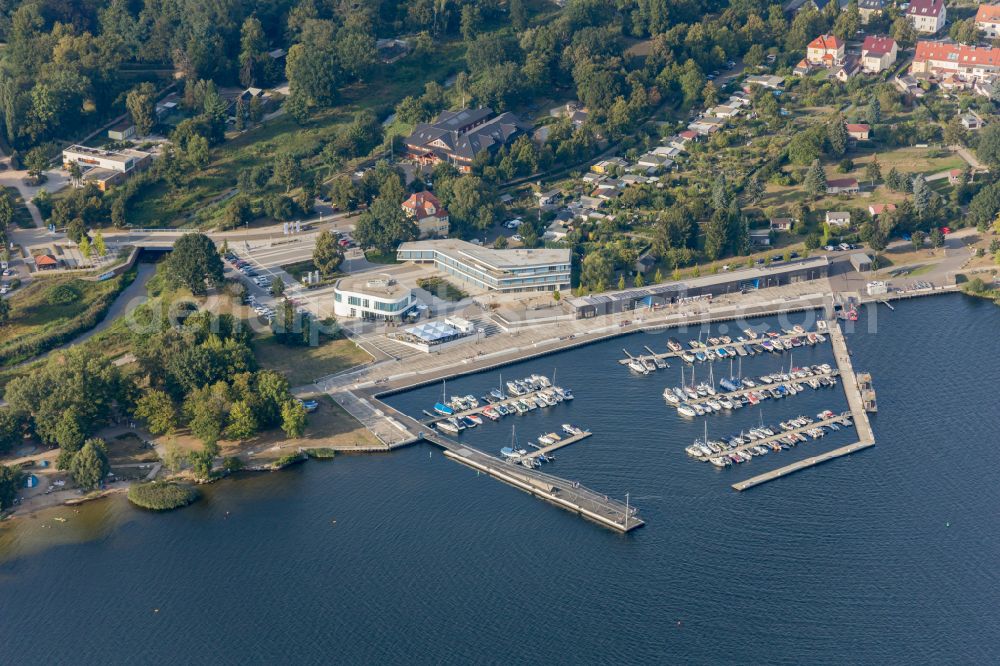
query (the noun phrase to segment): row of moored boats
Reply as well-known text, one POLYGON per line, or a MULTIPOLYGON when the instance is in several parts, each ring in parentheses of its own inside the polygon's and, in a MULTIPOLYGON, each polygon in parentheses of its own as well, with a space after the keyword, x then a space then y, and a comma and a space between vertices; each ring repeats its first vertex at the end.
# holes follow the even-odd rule
POLYGON ((685 449, 687 454, 701 461, 706 461, 719 468, 748 461, 755 457, 792 448, 811 439, 818 439, 830 432, 838 431, 853 424, 848 414, 836 419, 836 414, 829 409, 818 414, 816 418, 824 424, 808 427, 815 422, 811 417, 801 416, 782 422, 775 426, 762 426, 714 440, 706 437, 697 440, 685 449))
POLYGON ((763 400, 784 398, 803 392, 808 388, 817 389, 835 386, 837 381, 831 366, 825 363, 757 377, 756 381, 748 377, 725 378, 719 381, 721 392, 708 382, 687 386, 666 387, 663 392, 664 399, 677 408, 679 414, 691 417, 757 405, 763 400))
POLYGON ((435 427, 444 432, 455 434, 463 430, 481 425, 484 418, 495 421, 512 414, 523 414, 541 408, 553 406, 565 401, 573 400, 572 390, 553 385, 549 379, 542 375, 534 374, 523 379, 509 381, 505 384, 506 392, 503 387, 492 389, 489 394, 478 398, 472 395, 460 396, 452 396, 449 400, 436 403, 433 409, 436 414, 447 418, 436 422, 435 427), (479 409, 484 403, 485 407, 479 409))

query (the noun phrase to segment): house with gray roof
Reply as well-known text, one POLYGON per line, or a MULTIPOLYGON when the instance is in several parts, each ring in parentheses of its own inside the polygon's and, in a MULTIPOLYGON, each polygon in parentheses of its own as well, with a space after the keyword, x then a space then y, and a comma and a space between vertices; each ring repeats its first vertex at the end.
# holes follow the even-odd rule
POLYGON ((474 157, 484 151, 495 153, 501 147, 513 142, 517 137, 530 131, 531 125, 524 122, 514 114, 507 112, 496 115, 492 109, 486 107, 478 109, 464 109, 457 111, 444 111, 431 123, 419 123, 406 140, 408 157, 421 164, 450 163, 460 171, 466 173, 470 171, 474 157))

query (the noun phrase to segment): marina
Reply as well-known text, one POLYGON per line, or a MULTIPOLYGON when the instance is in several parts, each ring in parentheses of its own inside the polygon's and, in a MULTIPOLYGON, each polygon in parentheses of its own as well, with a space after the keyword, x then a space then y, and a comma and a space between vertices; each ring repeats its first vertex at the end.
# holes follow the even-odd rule
POLYGON ((734 339, 725 335, 709 338, 703 342, 701 338, 689 341, 687 350, 676 338, 670 338, 667 344, 668 351, 656 352, 648 346, 643 347, 648 354, 642 355, 634 355, 624 348, 625 358, 619 360, 619 364, 626 366, 634 373, 644 375, 669 366, 667 359, 679 359, 688 364, 710 361, 731 359, 767 353, 780 353, 804 346, 812 346, 826 341, 826 322, 820 321, 815 332, 807 332, 802 326, 796 326, 791 330, 759 332, 751 328, 745 329, 744 334, 734 339))

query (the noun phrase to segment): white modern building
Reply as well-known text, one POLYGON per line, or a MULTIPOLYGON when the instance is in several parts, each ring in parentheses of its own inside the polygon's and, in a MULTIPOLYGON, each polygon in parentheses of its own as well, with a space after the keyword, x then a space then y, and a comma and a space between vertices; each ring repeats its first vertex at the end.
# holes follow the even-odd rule
POLYGON ((911 0, 907 12, 907 17, 918 33, 924 33, 933 34, 942 29, 946 24, 947 12, 944 0, 911 0))
POLYGON ((454 239, 443 239, 401 243, 397 251, 398 260, 406 262, 433 264, 436 269, 462 282, 484 290, 506 293, 569 290, 571 275, 571 251, 567 249, 491 249, 454 239))
POLYGON ((63 167, 68 170, 73 163, 77 164, 84 169, 84 181, 93 182, 103 191, 124 181, 134 173, 146 167, 151 163, 152 157, 150 153, 130 149, 116 151, 77 145, 73 145, 63 150, 63 167))
POLYGON ((363 275, 355 277, 345 277, 338 281, 334 289, 334 314, 339 317, 384 321, 399 321, 419 304, 411 289, 399 284, 394 278, 384 275, 363 275))

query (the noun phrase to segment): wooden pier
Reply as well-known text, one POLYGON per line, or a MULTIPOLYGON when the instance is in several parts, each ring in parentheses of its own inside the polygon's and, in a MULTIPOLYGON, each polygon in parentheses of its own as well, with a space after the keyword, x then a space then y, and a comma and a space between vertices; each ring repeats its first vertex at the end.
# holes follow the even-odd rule
POLYGON ((592 435, 592 431, 585 431, 571 436, 567 436, 557 441, 521 456, 518 458, 527 458, 532 459, 547 456, 551 453, 559 449, 582 440, 592 435))

